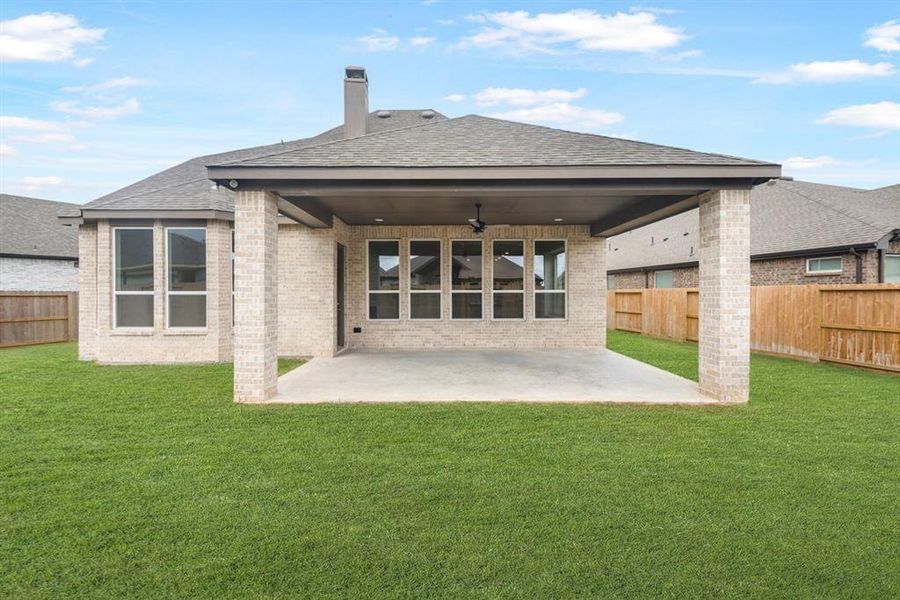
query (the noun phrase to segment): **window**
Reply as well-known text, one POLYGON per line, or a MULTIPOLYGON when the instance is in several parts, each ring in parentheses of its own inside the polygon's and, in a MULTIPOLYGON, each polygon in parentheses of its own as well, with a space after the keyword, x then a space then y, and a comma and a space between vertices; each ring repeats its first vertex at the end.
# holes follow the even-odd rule
POLYGON ((410 319, 441 319, 441 242, 436 240, 432 241, 417 241, 409 241, 409 278, 410 288, 409 293, 410 319))
POLYGON ((536 241, 534 243, 534 279, 535 285, 534 310, 536 319, 566 319, 566 242, 562 240, 546 241, 536 241))
POLYGON ((524 241, 515 241, 495 240, 493 244, 492 276, 493 280, 493 319, 524 319, 524 241))
POLYGON ((607 275, 607 289, 610 290, 614 290, 615 288, 615 275, 607 275))
POLYGON ((206 327, 207 290, 206 281, 207 266, 206 261, 206 248, 207 232, 206 228, 178 228, 166 228, 167 266, 167 326, 171 328, 186 327, 206 327))
POLYGON ((828 257, 826 258, 811 258, 807 259, 807 274, 812 275, 842 273, 842 261, 841 257, 828 257))
POLYGON ((114 228, 114 327, 153 327, 154 276, 153 253, 153 228, 114 228))
POLYGON ((884 283, 900 283, 900 254, 885 254, 884 271, 884 283))
POLYGON ((370 240, 367 247, 367 272, 368 318, 374 320, 391 319, 396 320, 400 318, 400 295, 399 291, 400 271, 399 241, 392 241, 370 240))
POLYGON ((669 270, 654 271, 654 288, 673 288, 673 271, 669 270))
POLYGON ((482 318, 482 242, 478 240, 452 241, 451 280, 452 287, 451 294, 451 319, 477 320, 482 318))

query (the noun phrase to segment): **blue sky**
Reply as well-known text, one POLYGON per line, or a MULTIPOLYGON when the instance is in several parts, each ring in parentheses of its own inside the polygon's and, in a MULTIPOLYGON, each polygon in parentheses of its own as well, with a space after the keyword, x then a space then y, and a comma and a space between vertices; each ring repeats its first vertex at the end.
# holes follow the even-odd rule
POLYGON ((363 64, 370 75, 370 108, 434 108, 450 116, 476 113, 784 163, 786 174, 807 180, 861 187, 876 187, 900 182, 900 5, 896 2, 501 2, 99 2, 5 2, 2 6, 0 94, 0 185, 5 192, 83 203, 193 156, 313 135, 342 121, 342 71, 345 64, 363 64))

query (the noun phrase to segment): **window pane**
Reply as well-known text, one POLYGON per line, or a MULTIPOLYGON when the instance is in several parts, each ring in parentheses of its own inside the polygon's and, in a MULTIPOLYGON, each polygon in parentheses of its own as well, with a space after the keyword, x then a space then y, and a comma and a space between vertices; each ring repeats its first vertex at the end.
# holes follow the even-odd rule
POLYGON ((454 293, 452 296, 452 318, 457 319, 482 319, 482 295, 479 293, 454 293))
POLYGON ((369 294, 369 319, 399 319, 399 293, 389 293, 385 294, 369 294))
POLYGON ((410 295, 410 319, 441 319, 440 305, 441 293, 414 293, 410 295))
POLYGON ((495 290, 524 290, 524 243, 520 241, 494 241, 493 246, 493 286, 495 290))
POLYGON ((519 293, 495 293, 493 300, 493 314, 495 319, 521 319, 524 317, 523 294, 519 293))
POLYGON ((206 327, 206 295, 169 295, 169 327, 206 327))
POLYGON ((480 290, 482 286, 482 246, 480 241, 453 241, 452 246, 452 255, 451 268, 452 288, 456 290, 480 290))
POLYGON ((565 290, 565 276, 566 264, 565 241, 536 241, 535 246, 534 266, 535 290, 565 290))
POLYGON ((542 319, 565 318, 565 292, 549 292, 535 294, 535 318, 542 319))
POLYGON ((169 229, 168 234, 168 267, 169 291, 206 291, 206 229, 169 229))
POLYGON ((412 241, 410 245, 410 290, 441 290, 440 241, 412 241))
POLYGON ((842 259, 838 257, 836 258, 812 259, 809 260, 809 272, 838 271, 842 270, 842 259))
POLYGON ((368 255, 368 274, 370 290, 399 290, 399 241, 370 241, 368 255))
POLYGON ((664 271, 655 271, 655 288, 673 288, 673 272, 670 270, 666 270, 664 271))
POLYGON ((900 283, 900 254, 896 255, 885 255, 885 283, 900 283))
POLYGON ((115 289, 119 291, 153 291, 153 231, 149 229, 115 229, 115 289))
POLYGON ((614 290, 615 288, 615 276, 613 275, 607 275, 607 289, 610 290, 614 290))
POLYGON ((153 327, 153 294, 141 294, 139 295, 115 295, 116 309, 116 327, 153 327))

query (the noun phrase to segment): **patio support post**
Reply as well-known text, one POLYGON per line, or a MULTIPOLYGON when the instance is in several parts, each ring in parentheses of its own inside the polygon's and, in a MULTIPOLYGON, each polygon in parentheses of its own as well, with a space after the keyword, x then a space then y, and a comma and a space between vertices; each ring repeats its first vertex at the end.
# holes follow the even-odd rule
POLYGON ((749 394, 750 315, 750 190, 714 190, 701 195, 699 205, 700 231, 699 265, 700 269, 699 368, 699 384, 701 393, 710 396, 723 403, 747 403, 749 394))
POLYGON ((235 196, 235 308, 234 331, 234 402, 263 402, 272 397, 277 390, 277 195, 264 191, 238 191, 235 196))

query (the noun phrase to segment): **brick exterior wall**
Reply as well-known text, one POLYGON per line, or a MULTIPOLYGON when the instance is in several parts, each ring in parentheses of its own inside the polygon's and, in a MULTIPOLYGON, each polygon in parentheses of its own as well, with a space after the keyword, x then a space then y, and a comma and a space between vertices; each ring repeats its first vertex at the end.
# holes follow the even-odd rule
POLYGON ((0 291, 79 291, 79 270, 74 260, 63 260, 39 258, 29 258, 7 257, 0 257, 0 291))
POLYGON ((743 403, 749 399, 750 324, 750 195, 748 190, 723 190, 701 194, 699 207, 700 223, 700 286, 699 384, 701 392, 725 403, 743 403))
POLYGON ((97 333, 97 239, 98 224, 91 223, 79 225, 79 324, 79 360, 92 360, 96 359, 97 333))

